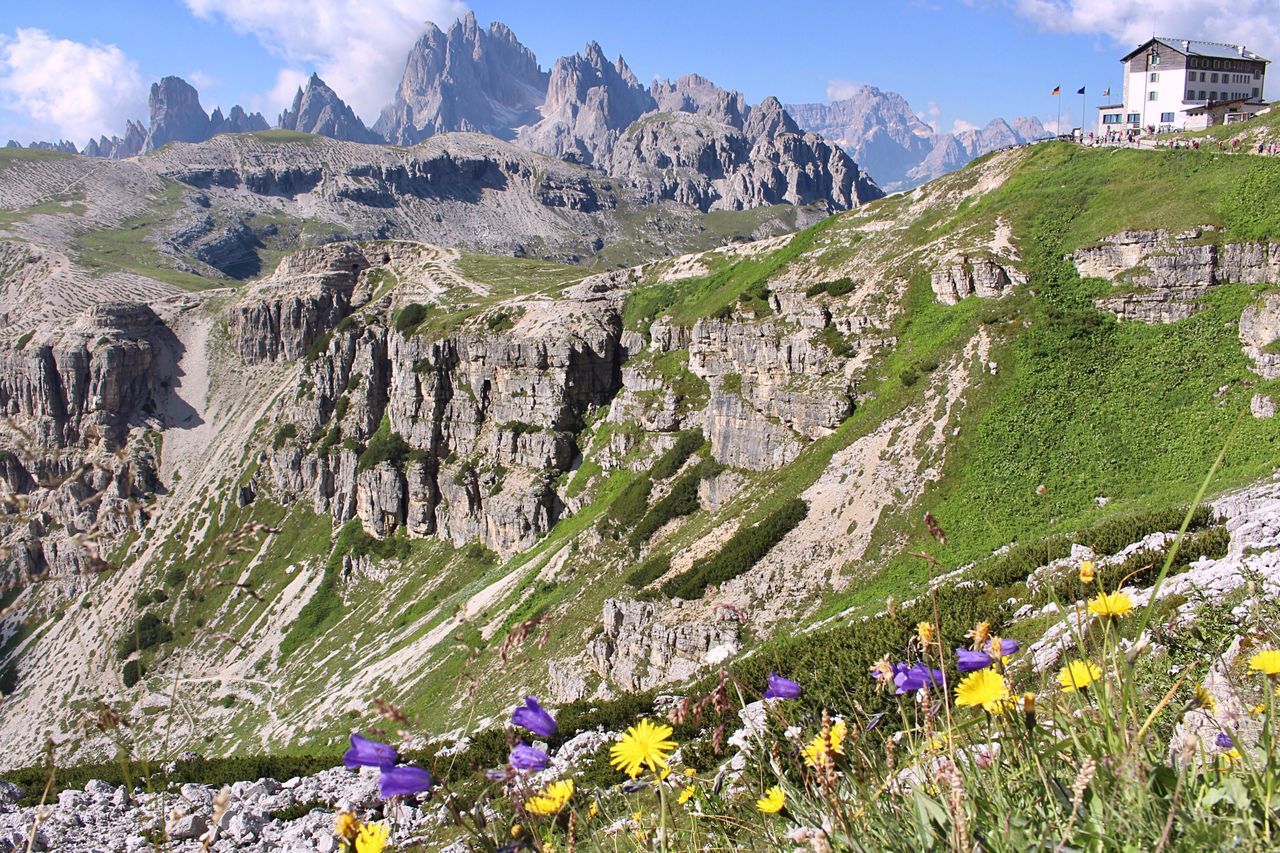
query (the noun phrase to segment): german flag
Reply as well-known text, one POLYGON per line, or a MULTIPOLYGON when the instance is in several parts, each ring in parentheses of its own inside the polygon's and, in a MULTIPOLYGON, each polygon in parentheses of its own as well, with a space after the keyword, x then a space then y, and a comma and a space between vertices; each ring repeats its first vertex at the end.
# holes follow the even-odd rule
POLYGON ((1052 90, 1051 95, 1059 95, 1060 93, 1060 86, 1057 86, 1052 90))

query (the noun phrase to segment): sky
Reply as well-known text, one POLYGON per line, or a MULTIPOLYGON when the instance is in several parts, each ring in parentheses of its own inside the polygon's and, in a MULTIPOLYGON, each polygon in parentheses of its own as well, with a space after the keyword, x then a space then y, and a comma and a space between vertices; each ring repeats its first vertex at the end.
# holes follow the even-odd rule
POLYGON ((1075 90, 1086 87, 1088 109, 1098 105, 1104 88, 1120 91, 1120 56, 1153 34, 1244 43, 1268 58, 1280 59, 1280 0, 921 0, 820 2, 761 0, 623 3, 580 0, 540 3, 517 0, 250 0, 70 0, 20 4, 7 0, 0 22, 0 141, 68 138, 81 147, 92 137, 123 133, 126 118, 146 119, 148 86, 163 75, 179 75, 198 88, 205 110, 240 104, 263 113, 272 125, 305 77, 316 70, 370 125, 395 91, 408 49, 431 20, 444 28, 457 16, 472 10, 482 26, 502 20, 546 67, 595 39, 611 58, 622 54, 642 81, 696 72, 757 102, 770 94, 786 102, 827 102, 861 83, 899 92, 926 122, 943 131, 983 125, 993 117, 1037 116, 1052 127, 1059 102, 1049 92, 1062 85, 1063 127, 1079 124, 1082 103, 1075 90))

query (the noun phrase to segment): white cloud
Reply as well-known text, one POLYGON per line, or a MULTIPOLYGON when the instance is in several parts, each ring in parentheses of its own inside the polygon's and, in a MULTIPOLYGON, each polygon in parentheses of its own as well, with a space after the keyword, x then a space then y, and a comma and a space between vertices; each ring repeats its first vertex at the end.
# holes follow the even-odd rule
POLYGON ((292 68, 285 68, 278 71, 275 83, 267 95, 256 97, 251 101, 252 109, 262 112, 267 117, 269 122, 274 122, 277 114, 285 108, 290 107, 298 89, 304 87, 310 75, 300 70, 292 68))
POLYGON ((187 73, 184 78, 202 94, 200 95, 205 95, 206 91, 218 88, 221 84, 221 80, 217 77, 201 69, 196 69, 187 73))
POLYGON ((840 79, 833 79, 828 82, 826 89, 826 95, 829 102, 846 99, 852 96, 866 85, 859 82, 840 79))
POLYGON ((955 134, 976 130, 978 129, 978 126, 963 119, 956 118, 950 131, 955 134))
POLYGON ((120 133, 127 118, 144 116, 146 109, 145 88, 136 64, 115 45, 88 44, 57 38, 40 29, 18 29, 13 36, 0 35, 0 107, 22 116, 28 122, 27 131, 34 137, 69 138, 79 146, 98 135, 120 133))
POLYGON ((1243 44, 1272 60, 1280 59, 1280 21, 1276 0, 1010 0, 1016 12, 1046 30, 1067 33, 1099 34, 1109 37, 1120 47, 1134 47, 1155 35, 1243 44))
POLYGON ((196 16, 207 19, 221 18, 239 33, 252 34, 269 50, 284 59, 289 67, 282 72, 263 109, 276 112, 289 104, 297 84, 283 87, 284 75, 295 75, 298 67, 314 68, 368 123, 375 119, 381 107, 388 103, 402 74, 407 53, 430 20, 443 28, 467 10, 461 0, 312 0, 303 4, 293 0, 183 0, 196 16), (279 96, 287 88, 287 96, 280 100, 279 96))

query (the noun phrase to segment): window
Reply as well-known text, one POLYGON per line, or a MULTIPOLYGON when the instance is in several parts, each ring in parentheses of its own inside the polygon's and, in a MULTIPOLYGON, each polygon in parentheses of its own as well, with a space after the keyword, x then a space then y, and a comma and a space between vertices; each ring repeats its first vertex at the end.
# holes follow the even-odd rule
POLYGON ((1133 124, 1137 124, 1140 122, 1141 118, 1139 113, 1128 113, 1127 116, 1127 123, 1133 124))
POLYGON ((1255 86, 1252 90, 1252 97, 1254 98, 1258 98, 1259 96, 1259 88, 1255 86))
POLYGON ((1218 91, 1209 91, 1209 100, 1218 100, 1218 91))
POLYGON ((1206 100, 1207 94, 1205 90, 1199 90, 1199 96, 1198 100, 1206 100))
POLYGON ((1221 61, 1216 59, 1213 62, 1213 68, 1217 69, 1221 67, 1221 61))
POLYGON ((1195 58, 1190 58, 1188 61, 1188 67, 1193 68, 1198 67, 1199 60, 1195 58))
POLYGON ((1121 123, 1123 116, 1120 114, 1117 113, 1113 114, 1103 114, 1103 124, 1106 125, 1117 124, 1121 123))
POLYGON ((1206 73, 1204 72, 1200 72, 1199 75, 1199 82, 1206 82, 1206 73))
POLYGON ((1148 101, 1154 101, 1158 100, 1158 92, 1153 90, 1148 93, 1148 101))
POLYGON ((1170 123, 1174 121, 1174 112, 1163 112, 1161 114, 1160 121, 1163 123, 1170 123))
POLYGON ((1150 82, 1154 83, 1159 81, 1159 72, 1152 72, 1150 75, 1150 82))
POLYGON ((1186 100, 1190 101, 1195 99, 1195 94, 1194 90, 1188 90, 1186 93, 1186 100))
POLYGON ((1212 73, 1210 76, 1210 80, 1209 82, 1213 83, 1217 83, 1219 75, 1216 73, 1212 73))

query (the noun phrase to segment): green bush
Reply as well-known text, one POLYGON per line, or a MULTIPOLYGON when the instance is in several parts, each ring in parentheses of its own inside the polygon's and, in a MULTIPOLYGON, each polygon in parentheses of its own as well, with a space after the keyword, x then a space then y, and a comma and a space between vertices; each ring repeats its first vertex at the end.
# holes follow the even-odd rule
POLYGON ((674 483, 669 493, 657 502, 645 514, 628 537, 628 543, 632 549, 637 549, 648 541, 654 533, 672 519, 689 515, 699 509, 698 486, 702 476, 701 465, 685 473, 674 483))
POLYGON ((702 448, 706 441, 701 429, 694 429, 680 432, 674 445, 665 452, 654 464, 650 470, 650 476, 655 480, 665 480, 677 472, 692 455, 702 448))
POLYGON ((187 576, 185 570, 178 566, 173 566, 166 571, 164 578, 165 584, 172 587, 180 586, 185 580, 187 576))
POLYGON ((834 297, 840 297, 846 295, 855 289, 856 285, 849 277, 844 277, 832 281, 817 283, 805 289, 805 296, 812 298, 826 293, 834 297))
POLYGON ((126 662, 122 669, 122 680, 125 687, 130 688, 139 682, 145 674, 145 669, 139 660, 133 659, 126 662))
POLYGON ((122 659, 136 651, 141 651, 171 641, 173 637, 172 627, 153 612, 148 611, 140 616, 134 627, 120 639, 119 655, 122 659))
POLYGON ((394 329, 402 335, 408 334, 418 326, 426 319, 428 312, 428 306, 418 303, 410 303, 397 312, 394 319, 394 329))
POLYGON ((615 537, 622 531, 632 527, 646 515, 649 499, 653 486, 653 480, 646 475, 628 483, 611 503, 604 516, 602 528, 608 534, 615 537))
POLYGON ((624 579, 626 584, 636 589, 643 588, 670 570, 671 563, 670 556, 665 553, 651 556, 629 572, 624 579))
POLYGON ((661 589, 667 597, 679 597, 687 600, 700 598, 708 586, 721 584, 749 570, 807 516, 809 506, 803 499, 794 498, 787 501, 756 525, 742 528, 715 554, 696 561, 691 568, 665 583, 661 589))
POLYGON ((358 470, 368 470, 384 462, 389 462, 398 467, 402 466, 411 451, 410 447, 399 434, 381 427, 371 437, 366 447, 359 457, 358 470))
POLYGON ((823 340, 834 356, 845 358, 851 357, 857 353, 858 349, 857 345, 848 340, 834 325, 828 325, 823 328, 821 335, 823 340))
POLYGON ((899 379, 903 387, 912 387, 919 379, 919 374, 914 368, 904 368, 899 375, 899 379))
POLYGON ((279 426, 274 435, 272 441, 272 445, 273 449, 278 450, 282 449, 288 442, 297 437, 297 426, 293 423, 289 422, 279 426))

